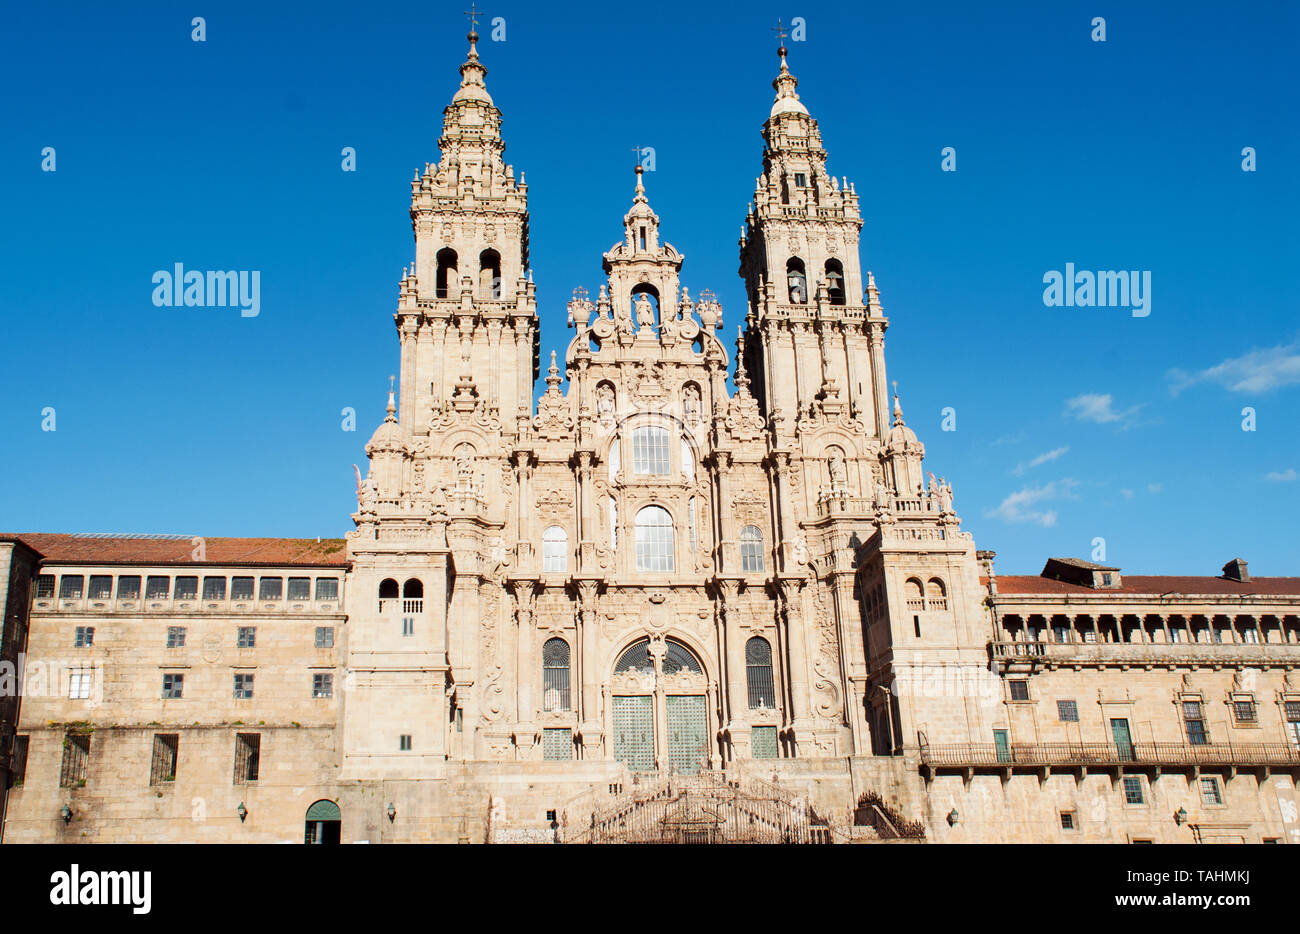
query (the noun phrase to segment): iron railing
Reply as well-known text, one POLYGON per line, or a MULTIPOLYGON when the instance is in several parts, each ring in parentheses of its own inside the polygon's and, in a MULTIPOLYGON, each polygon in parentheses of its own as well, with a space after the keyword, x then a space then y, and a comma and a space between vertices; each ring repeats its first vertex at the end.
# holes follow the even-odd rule
POLYGON ((1220 743, 1195 744, 1163 742, 1136 742, 1126 745, 1100 742, 1065 743, 956 744, 922 745, 920 751, 922 765, 930 767, 983 768, 1074 766, 1114 767, 1130 765, 1153 766, 1267 766, 1300 767, 1300 747, 1284 743, 1220 743))

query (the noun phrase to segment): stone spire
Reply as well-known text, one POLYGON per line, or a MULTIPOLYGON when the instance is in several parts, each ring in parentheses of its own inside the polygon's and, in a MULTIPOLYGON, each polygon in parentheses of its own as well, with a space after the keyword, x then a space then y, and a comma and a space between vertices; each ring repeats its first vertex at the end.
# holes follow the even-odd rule
POLYGON ((777 93, 770 114, 770 118, 782 113, 801 113, 807 115, 809 110, 800 102, 797 91, 798 79, 790 72, 786 58, 788 51, 783 44, 778 50, 780 61, 780 71, 771 84, 777 93))

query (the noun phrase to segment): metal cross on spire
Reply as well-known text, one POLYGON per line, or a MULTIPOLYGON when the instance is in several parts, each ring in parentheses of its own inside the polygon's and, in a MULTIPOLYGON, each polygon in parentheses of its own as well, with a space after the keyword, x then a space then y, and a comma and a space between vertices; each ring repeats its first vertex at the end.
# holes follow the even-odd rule
POLYGON ((463 11, 463 15, 466 15, 469 19, 472 33, 476 33, 477 20, 479 13, 476 8, 476 4, 472 2, 470 11, 463 11))
POLYGON ((784 28, 781 18, 778 18, 778 26, 771 28, 771 31, 777 33, 780 45, 783 47, 785 38, 789 35, 784 28))

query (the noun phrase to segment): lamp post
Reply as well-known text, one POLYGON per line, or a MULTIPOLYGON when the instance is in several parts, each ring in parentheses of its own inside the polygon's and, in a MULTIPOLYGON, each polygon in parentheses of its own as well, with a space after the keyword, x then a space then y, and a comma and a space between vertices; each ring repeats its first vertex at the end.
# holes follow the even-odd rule
POLYGON ((395 821, 396 811, 395 805, 391 802, 387 806, 386 813, 391 825, 395 821))
POLYGON ((241 801, 236 810, 242 825, 245 821, 248 813, 248 811, 243 802, 241 801))
POLYGON ((892 716, 892 693, 888 687, 883 685, 878 685, 877 690, 884 692, 886 696, 886 701, 889 743, 890 741, 889 752, 890 756, 894 755, 895 747, 892 716))

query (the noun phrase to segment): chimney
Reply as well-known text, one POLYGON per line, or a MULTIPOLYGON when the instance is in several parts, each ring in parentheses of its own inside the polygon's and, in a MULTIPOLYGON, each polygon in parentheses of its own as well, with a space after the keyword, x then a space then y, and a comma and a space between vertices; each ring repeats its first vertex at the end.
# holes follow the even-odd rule
POLYGON ((1249 582, 1250 578, 1247 568, 1247 562, 1239 558, 1234 558, 1223 566, 1222 570, 1224 578, 1241 582, 1249 582))

